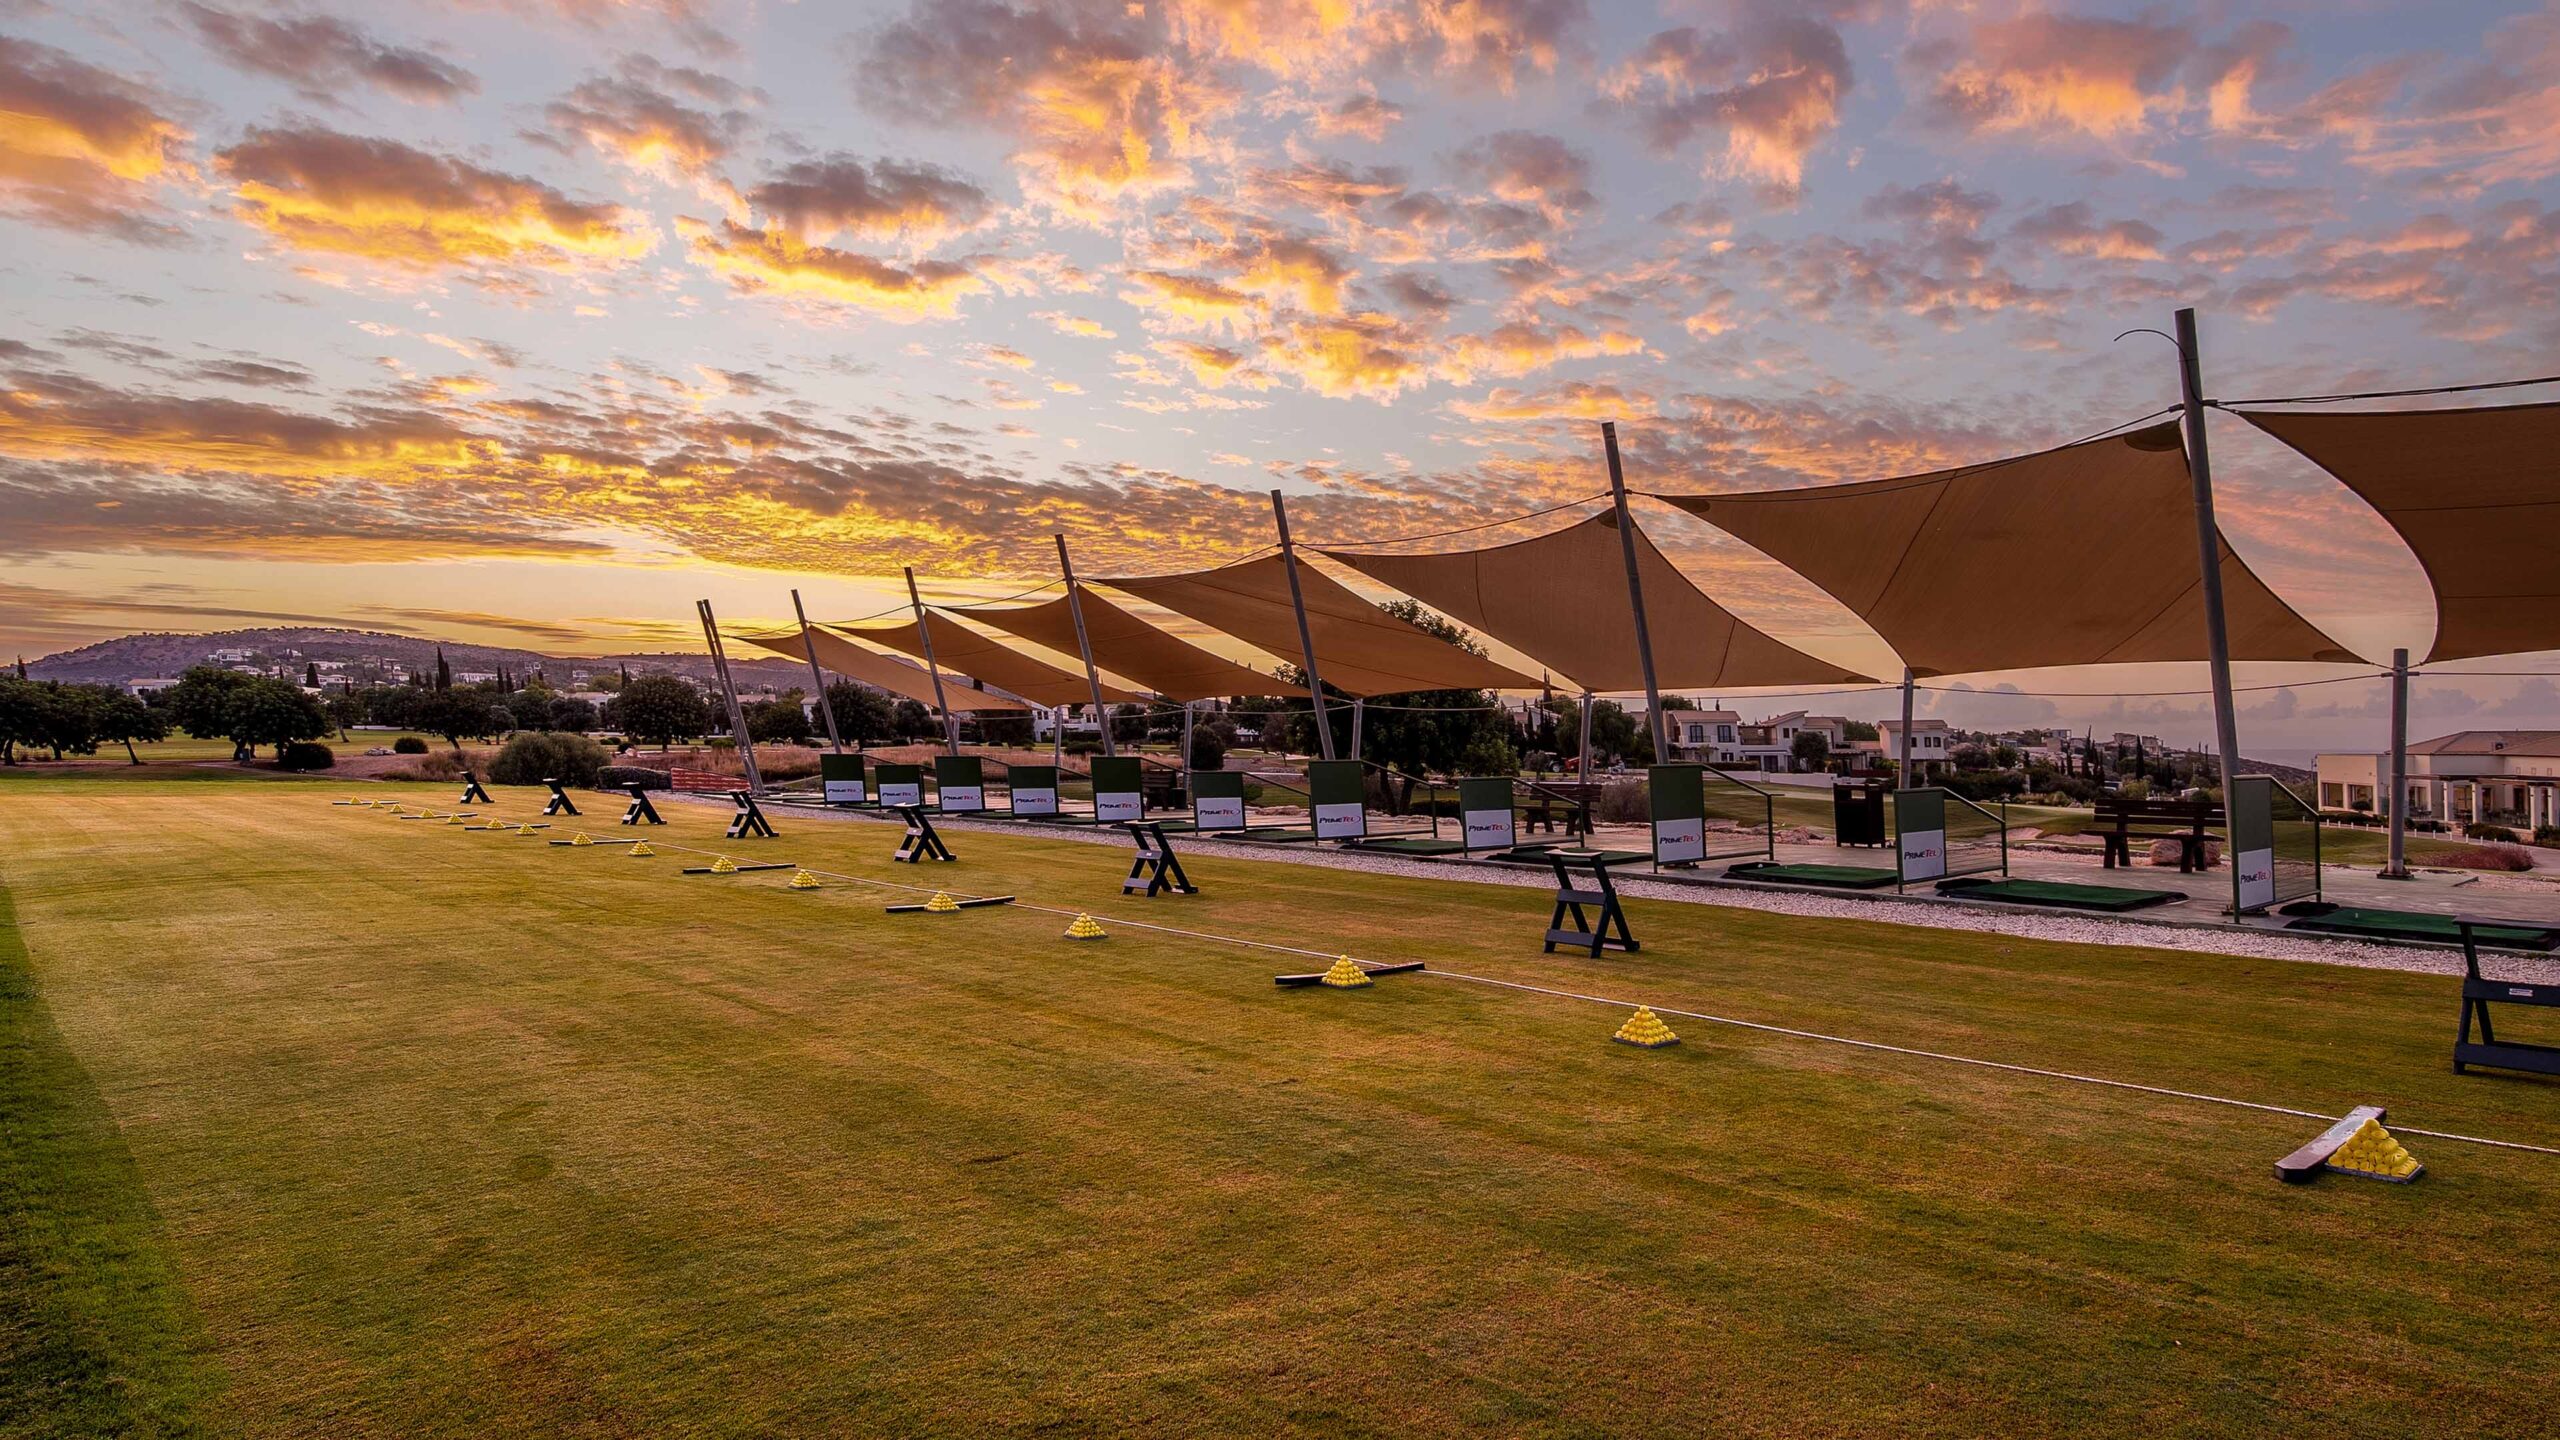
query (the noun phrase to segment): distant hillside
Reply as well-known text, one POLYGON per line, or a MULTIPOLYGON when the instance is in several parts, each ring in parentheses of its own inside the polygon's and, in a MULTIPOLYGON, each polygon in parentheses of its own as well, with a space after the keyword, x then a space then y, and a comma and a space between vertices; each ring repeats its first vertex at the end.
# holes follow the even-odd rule
MULTIPOLYGON (((574 669, 602 673, 626 664, 634 674, 667 670, 708 682, 713 674, 707 654, 672 652, 591 656, 548 655, 530 650, 369 631, 313 627, 271 627, 195 634, 152 632, 129 635, 28 661, 31 677, 113 685, 134 679, 177 676, 193 665, 212 662, 215 651, 250 651, 247 662, 298 672, 312 662, 337 662, 348 665, 383 663, 401 670, 432 670, 439 645, 454 672, 492 672, 502 665, 513 675, 524 676, 539 668, 554 682, 566 685, 574 669)), ((755 659, 733 654, 730 667, 743 688, 807 686, 807 667, 774 656, 755 659)))

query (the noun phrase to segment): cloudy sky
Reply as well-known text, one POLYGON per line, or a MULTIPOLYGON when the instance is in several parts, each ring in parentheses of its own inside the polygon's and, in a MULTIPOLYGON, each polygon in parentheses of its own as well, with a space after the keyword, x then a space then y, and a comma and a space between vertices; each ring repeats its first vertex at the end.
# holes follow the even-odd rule
MULTIPOLYGON (((1093 575, 1211 566, 1266 544, 1275 485, 1305 539, 1354 542, 1466 526, 1576 500, 1604 487, 1595 422, 1619 420, 1633 485, 1677 493, 1875 478, 2060 443, 2175 400, 2170 347, 2123 331, 2201 310, 2209 390, 2232 398, 2551 374, 2560 346, 2560 10, 2519 4, 1586 3, 1582 0, 1145 0, 1141 3, 420 0, 404 6, 0 0, 0 645, 34 655, 137 628, 208 629, 293 617, 574 651, 680 642, 699 594, 739 621, 784 617, 795 584, 822 618, 870 613, 898 598, 903 564, 947 598, 1003 596, 1047 578, 1061 529, 1093 575)), ((2426 645, 2433 617, 2416 565, 2358 501, 2250 431, 2218 422, 2225 526, 2245 556, 2312 619, 2367 656, 2426 645)), ((1647 502, 1643 520, 1709 591, 1781 636, 1854 666, 1892 661, 1846 612, 1727 540, 1647 502)), ((2287 746, 2371 741, 2378 685, 2259 692, 2250 736, 2287 746)), ((2439 712, 2560 723, 2547 683, 2430 681, 2439 712)), ((1980 677, 2033 691, 2188 690, 2200 672, 2111 670, 1980 677)), ((2192 698, 2058 707, 2201 735, 2192 698)), ((2353 673, 2258 666, 2243 684, 2353 673)), ((2549 655, 2470 669, 2560 670, 2549 655)), ((2024 722, 2048 701, 1979 711, 2024 722)))

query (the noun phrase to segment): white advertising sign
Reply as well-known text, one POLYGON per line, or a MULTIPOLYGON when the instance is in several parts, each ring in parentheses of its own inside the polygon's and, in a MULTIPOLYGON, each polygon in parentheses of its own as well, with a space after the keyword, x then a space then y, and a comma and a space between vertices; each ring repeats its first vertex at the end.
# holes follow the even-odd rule
POLYGON ((915 806, 922 804, 922 788, 920 782, 885 783, 880 786, 880 802, 886 807, 915 806))
POLYGON ((1139 792, 1098 792, 1095 797, 1097 818, 1104 823, 1122 823, 1142 820, 1144 816, 1143 798, 1139 792))
POLYGON ((2237 863, 2237 901, 2242 910, 2271 905, 2276 898, 2275 872, 2272 849, 2259 849, 2241 853, 2237 863))
POLYGON ((1903 878, 1907 880, 1926 880, 1945 876, 1947 869, 1945 834, 1942 830, 1904 832, 1900 837, 1900 859, 1903 878))
POLYGON ((940 791, 940 808, 947 812, 977 811, 983 808, 983 786, 944 786, 940 791))
POLYGON ((1357 803, 1318 805, 1314 807, 1314 829, 1319 838, 1352 838, 1365 834, 1365 814, 1364 805, 1357 803))
POLYGON ((1654 821, 1655 860, 1659 863, 1679 863, 1699 861, 1704 856, 1703 819, 1691 818, 1654 821))
POLYGON ((1509 848, 1515 844, 1514 813, 1508 808, 1497 810, 1467 811, 1462 816, 1464 842, 1468 848, 1509 848))
POLYGON ((1244 801, 1237 797, 1219 798, 1203 797, 1197 801, 1195 808, 1195 823, 1197 828, 1204 831, 1213 830, 1240 829, 1245 825, 1244 801))
POLYGON ((865 781, 828 780, 823 783, 823 798, 827 804, 862 804, 867 798, 865 781))
POLYGON ((1017 788, 1011 794, 1011 811, 1017 815, 1053 815, 1058 813, 1057 791, 1053 788, 1017 788))

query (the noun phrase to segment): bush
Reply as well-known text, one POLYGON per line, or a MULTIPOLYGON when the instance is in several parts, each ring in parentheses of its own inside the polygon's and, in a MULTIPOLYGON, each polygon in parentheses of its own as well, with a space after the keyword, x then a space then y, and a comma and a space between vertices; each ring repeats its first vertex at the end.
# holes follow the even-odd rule
POLYGON ((1229 746, 1228 739, 1212 726, 1199 726, 1193 731, 1188 762, 1191 769, 1213 771, 1222 769, 1229 746))
POLYGON ((554 778, 569 786, 592 787, 607 761, 606 752, 592 740, 573 733, 524 731, 510 736, 489 766, 489 779, 497 784, 530 786, 554 778))
POLYGON ((2530 854, 2520 846, 2503 844, 2481 844, 2455 847, 2436 856, 2429 863, 2446 867, 2492 871, 2523 872, 2534 868, 2530 854))
POLYGON ((423 755, 428 753, 430 748, 424 739, 418 736, 404 735, 396 740, 392 747, 395 754, 408 755, 423 755))
POLYGON ((671 776, 668 772, 635 766, 607 765, 598 770, 594 784, 596 788, 623 789, 636 784, 647 790, 671 790, 671 776))
POLYGON ((2520 844, 2518 835, 2510 828, 2488 823, 2475 821, 2464 824, 2462 832, 2465 838, 2508 845, 2520 844))
POLYGON ((442 783, 459 779, 460 765, 455 757, 447 753, 430 753, 416 757, 411 764, 385 772, 384 779, 393 780, 442 783))
POLYGON ((279 748, 279 768, 290 771, 312 771, 328 769, 334 767, 334 754, 328 746, 314 742, 299 741, 288 743, 279 748))
POLYGON ((2560 847, 2560 825, 2544 825, 2536 828, 2533 834, 2532 843, 2537 846, 2548 847, 2560 847))
POLYGON ((1592 801, 1594 823, 1640 823, 1650 819, 1650 807, 1646 783, 1639 779, 1620 778, 1602 781, 1596 786, 1592 801))

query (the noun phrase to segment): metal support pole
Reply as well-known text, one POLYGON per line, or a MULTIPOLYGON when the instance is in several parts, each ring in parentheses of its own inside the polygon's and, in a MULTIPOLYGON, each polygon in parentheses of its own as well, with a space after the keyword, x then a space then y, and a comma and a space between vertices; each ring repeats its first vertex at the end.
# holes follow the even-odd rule
POLYGON ((2391 684, 2391 718, 2390 793, 2387 810, 2388 831, 2386 864, 2379 878, 2411 879, 2405 863, 2409 687, 2408 652, 2404 647, 2393 652, 2391 684))
POLYGON ((764 789, 743 713, 718 633, 716 618, 710 601, 698 600, 698 609, 715 675, 722 689, 725 705, 750 791, 759 793, 764 789))
POLYGON ((1898 737, 1897 783, 1904 788, 1915 788, 1916 782, 1911 771, 1911 753, 1913 745, 1914 704, 1915 684, 1912 668, 1905 666, 1901 690, 1901 726, 1898 737))
POLYGON ((2239 761, 2222 579, 2221 540, 2215 519, 2203 389, 2194 309, 2181 307, 2175 314, 2186 444, 2190 467, 2200 553, 2202 597, 2206 614, 2208 657, 2215 711, 2217 745, 2226 804, 2239 761))
POLYGON ((1195 702, 1186 700, 1183 704, 1182 748, 1178 763, 1180 768, 1187 774, 1192 767, 1193 739, 1195 716, 1195 702))
POLYGON ((941 675, 934 655, 927 614, 921 602, 912 567, 904 567, 904 574, 918 628, 921 645, 935 692, 937 707, 943 711, 949 753, 956 757, 961 754, 957 716, 949 709, 941 675))
POLYGON ((1311 639, 1311 629, 1304 602, 1282 492, 1274 489, 1271 496, 1282 559, 1301 639, 1302 661, 1310 693, 1321 758, 1328 760, 1336 758, 1321 677, 1311 639))
MULTIPOLYGON (((1093 704, 1102 729, 1103 752, 1105 756, 1117 756, 1110 715, 1105 704, 1081 609, 1080 592, 1063 534, 1054 535, 1080 656, 1084 665, 1093 704)), ((1059 723, 1062 735, 1063 711, 1059 723)))
POLYGON ((840 753, 844 748, 827 693, 827 687, 814 647, 814 640, 807 622, 799 591, 795 588, 791 592, 796 617, 803 632, 804 648, 816 690, 816 695, 831 749, 840 753))
POLYGON ((1580 715, 1579 756, 1577 780, 1582 799, 1582 833, 1588 836, 1591 805, 1592 734, 1594 713, 1594 695, 1586 689, 1580 696, 1580 715))
POLYGON ((1614 422, 1603 422, 1601 426, 1617 527, 1622 541, 1634 628, 1647 699, 1647 719, 1655 763, 1670 762, 1667 730, 1660 702, 1639 575, 1638 556, 1614 422))
POLYGON ((1354 697, 1352 708, 1351 748, 1353 759, 1364 758, 1363 734, 1365 711, 1365 698, 1354 697))

